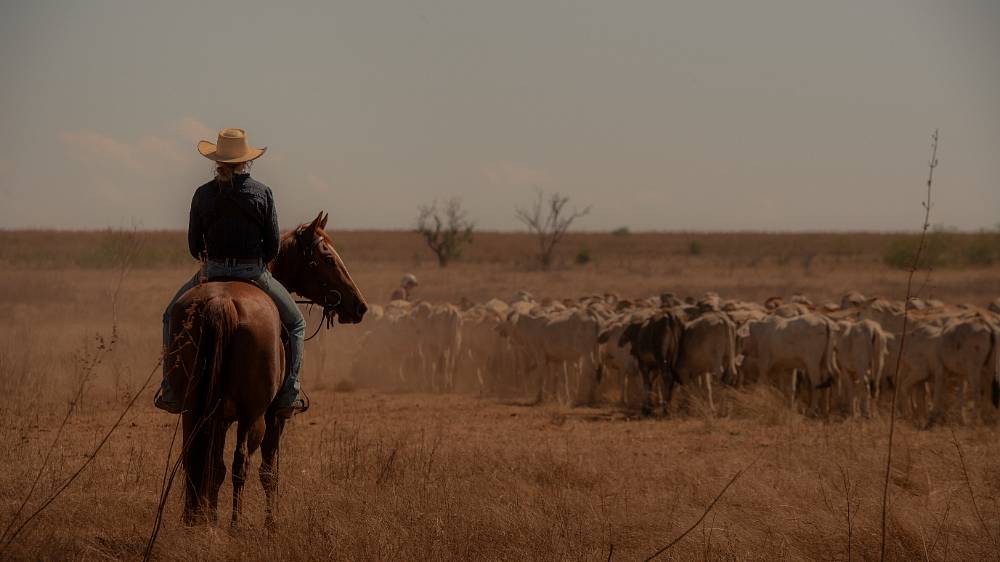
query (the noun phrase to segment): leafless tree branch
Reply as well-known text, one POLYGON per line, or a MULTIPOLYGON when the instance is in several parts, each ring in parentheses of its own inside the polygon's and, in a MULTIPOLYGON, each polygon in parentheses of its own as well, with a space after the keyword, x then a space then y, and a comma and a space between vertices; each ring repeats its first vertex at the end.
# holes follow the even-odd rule
POLYGON ((536 235, 539 248, 539 260, 543 268, 549 268, 552 263, 552 258, 555 248, 563 238, 574 221, 590 213, 590 205, 581 210, 574 208, 571 212, 566 208, 570 198, 555 192, 547 198, 542 190, 536 190, 536 198, 529 207, 515 207, 515 217, 527 227, 530 232, 536 235))
POLYGON ((472 243, 475 224, 467 218, 467 212, 462 208, 461 199, 456 197, 449 199, 440 210, 436 200, 429 205, 420 206, 416 229, 423 237, 428 246, 435 254, 441 267, 446 267, 448 263, 461 257, 462 251, 462 245, 472 243))

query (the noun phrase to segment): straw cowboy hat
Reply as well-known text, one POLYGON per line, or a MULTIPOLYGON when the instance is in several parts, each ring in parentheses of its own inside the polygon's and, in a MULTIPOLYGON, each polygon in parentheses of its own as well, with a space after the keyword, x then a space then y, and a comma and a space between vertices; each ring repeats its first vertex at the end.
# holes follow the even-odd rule
POLYGON ((240 163, 253 160, 264 154, 266 148, 254 148, 249 145, 245 130, 236 128, 227 128, 220 131, 218 135, 218 140, 216 144, 203 140, 198 143, 197 148, 200 154, 214 161, 225 163, 240 163))

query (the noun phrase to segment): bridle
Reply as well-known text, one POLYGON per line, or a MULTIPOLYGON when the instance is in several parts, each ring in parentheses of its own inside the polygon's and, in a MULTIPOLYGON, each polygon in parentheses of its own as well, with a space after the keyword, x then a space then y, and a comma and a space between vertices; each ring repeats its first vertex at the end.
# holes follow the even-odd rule
MULTIPOLYGON (((341 292, 334 288, 321 276, 315 276, 319 283, 321 296, 319 301, 310 299, 296 300, 296 304, 316 305, 322 307, 322 321, 311 336, 307 337, 304 341, 308 341, 316 337, 325 322, 327 329, 334 328, 336 310, 343 301, 341 292)), ((302 251, 310 274, 318 269, 317 249, 325 243, 323 237, 316 234, 313 242, 302 251)))

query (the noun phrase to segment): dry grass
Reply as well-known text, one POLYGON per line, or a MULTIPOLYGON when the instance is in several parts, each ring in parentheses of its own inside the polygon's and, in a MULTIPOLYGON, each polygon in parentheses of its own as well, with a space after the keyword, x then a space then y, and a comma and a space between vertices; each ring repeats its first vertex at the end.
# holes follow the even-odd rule
MULTIPOLYGON (((180 493, 172 495, 155 553, 158 559, 540 559, 606 560, 612 544, 616 561, 646 557, 690 525, 733 474, 761 453, 761 459, 727 493, 699 527, 664 556, 676 560, 857 560, 878 558, 881 475, 885 451, 886 421, 814 421, 790 413, 768 388, 726 393, 727 417, 709 418, 696 412, 666 420, 631 420, 613 410, 510 406, 472 397, 380 393, 345 378, 362 327, 339 327, 307 344, 304 382, 315 408, 292 424, 282 451, 281 528, 272 535, 261 530, 263 494, 255 483, 248 488, 246 527, 232 534, 226 527, 187 529, 180 524, 180 493)), ((852 288, 871 294, 900 294, 903 276, 883 265, 875 235, 768 235, 745 247, 736 235, 697 235, 703 251, 691 256, 689 234, 580 235, 565 243, 566 262, 585 241, 597 262, 543 273, 529 268, 530 245, 516 236, 482 235, 468 251, 469 260, 441 271, 413 233, 345 233, 337 238, 359 284, 374 302, 383 301, 405 270, 421 277, 420 295, 436 301, 481 300, 526 288, 540 296, 563 297, 610 291, 633 297, 668 290, 684 295, 714 290, 726 296, 757 299, 800 291, 821 302, 852 288), (837 247, 858 247, 856 256, 832 252, 837 247)), ((93 352, 98 334, 109 335, 112 321, 109 298, 117 273, 49 256, 46 262, 14 264, 9 248, 0 281, 0 522, 5 526, 33 479, 80 382, 80 354, 93 352)), ((889 555, 894 560, 997 560, 994 539, 1000 535, 1000 468, 996 427, 955 427, 916 431, 904 423, 897 430, 896 460, 892 476, 889 555)), ((109 443, 76 483, 33 523, 3 556, 15 559, 134 559, 141 556, 153 519, 174 417, 153 410, 149 389, 109 443)), ((82 463, 157 361, 161 307, 192 268, 154 260, 129 275, 119 299, 118 342, 89 381, 38 485, 37 497, 45 497, 82 463)), ((934 296, 953 302, 985 303, 1000 295, 1000 267, 936 270, 934 296)), ((50 236, 2 233, 44 249, 50 236)), ((75 252, 87 252, 86 240, 71 244, 75 252)))

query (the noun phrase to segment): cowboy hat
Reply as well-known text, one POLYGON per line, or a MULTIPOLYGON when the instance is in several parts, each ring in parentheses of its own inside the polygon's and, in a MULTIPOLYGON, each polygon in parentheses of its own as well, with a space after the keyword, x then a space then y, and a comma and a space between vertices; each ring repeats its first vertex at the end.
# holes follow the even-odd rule
POLYGON ((261 156, 266 151, 266 147, 262 148, 254 148, 250 147, 244 130, 236 128, 227 128, 219 131, 217 144, 203 140, 198 143, 197 149, 200 154, 211 160, 224 163, 240 163, 253 160, 261 156))

